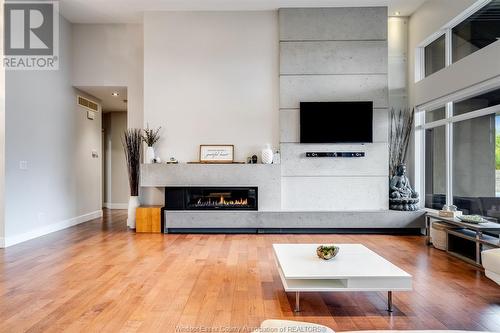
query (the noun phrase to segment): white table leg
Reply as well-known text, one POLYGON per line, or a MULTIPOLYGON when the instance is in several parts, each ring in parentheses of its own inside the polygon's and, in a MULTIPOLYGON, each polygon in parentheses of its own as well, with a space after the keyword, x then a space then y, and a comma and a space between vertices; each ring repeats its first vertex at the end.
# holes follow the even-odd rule
POLYGON ((296 312, 300 312, 300 292, 297 291, 295 294, 295 307, 294 311, 296 312))

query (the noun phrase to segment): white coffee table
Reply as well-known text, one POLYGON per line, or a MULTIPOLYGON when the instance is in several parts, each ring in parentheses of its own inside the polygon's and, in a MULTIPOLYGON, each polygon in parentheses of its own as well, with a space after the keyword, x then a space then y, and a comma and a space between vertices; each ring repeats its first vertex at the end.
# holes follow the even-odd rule
POLYGON ((368 291, 388 291, 388 311, 392 313, 392 291, 407 291, 412 290, 412 276, 374 252, 361 244, 335 244, 341 248, 336 257, 328 261, 318 258, 316 254, 317 244, 273 244, 277 266, 285 292, 296 292, 296 298, 295 311, 300 311, 300 292, 345 292, 368 291))

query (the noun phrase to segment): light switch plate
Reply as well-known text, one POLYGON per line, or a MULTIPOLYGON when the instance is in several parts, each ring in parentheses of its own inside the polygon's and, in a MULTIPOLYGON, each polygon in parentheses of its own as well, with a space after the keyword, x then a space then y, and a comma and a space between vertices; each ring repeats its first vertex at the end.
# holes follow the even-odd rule
POLYGON ((95 112, 93 111, 87 111, 87 118, 90 120, 94 120, 95 118, 95 112))
POLYGON ((28 162, 24 160, 23 160, 19 162, 19 169, 22 170, 27 170, 28 168, 28 162))

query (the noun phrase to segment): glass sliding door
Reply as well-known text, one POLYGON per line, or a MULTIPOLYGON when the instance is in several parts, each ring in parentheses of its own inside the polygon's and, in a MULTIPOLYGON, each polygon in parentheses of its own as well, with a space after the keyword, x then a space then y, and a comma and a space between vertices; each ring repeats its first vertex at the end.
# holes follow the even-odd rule
POLYGON ((465 214, 477 214, 496 218, 500 218, 500 206, 499 187, 497 179, 498 154, 497 141, 497 129, 498 115, 492 114, 453 123, 453 203, 465 214))
POLYGON ((476 214, 496 219, 500 222, 500 91, 498 87, 490 89, 446 103, 446 107, 431 107, 427 110, 423 109, 417 119, 416 127, 419 134, 417 144, 421 142, 423 146, 420 150, 423 160, 421 164, 424 177, 418 183, 425 188, 425 207, 438 210, 448 203, 453 203, 465 214, 476 214))
POLYGON ((425 134, 425 208, 440 209, 446 204, 446 133, 445 126, 440 126, 434 128, 426 129, 425 134))

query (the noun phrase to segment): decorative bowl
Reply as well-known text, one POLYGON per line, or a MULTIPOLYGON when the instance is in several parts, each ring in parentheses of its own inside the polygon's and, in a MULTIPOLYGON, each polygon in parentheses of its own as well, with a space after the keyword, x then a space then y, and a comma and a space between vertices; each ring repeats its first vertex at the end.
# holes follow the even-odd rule
POLYGON ((320 245, 319 247, 318 245, 316 252, 318 257, 325 260, 329 260, 335 257, 338 253, 340 249, 339 247, 332 245, 320 245))
POLYGON ((463 222, 468 223, 475 224, 484 223, 488 222, 488 221, 479 215, 464 215, 456 217, 463 222))

